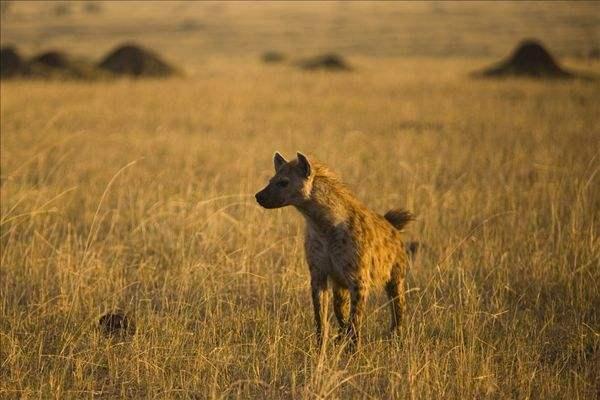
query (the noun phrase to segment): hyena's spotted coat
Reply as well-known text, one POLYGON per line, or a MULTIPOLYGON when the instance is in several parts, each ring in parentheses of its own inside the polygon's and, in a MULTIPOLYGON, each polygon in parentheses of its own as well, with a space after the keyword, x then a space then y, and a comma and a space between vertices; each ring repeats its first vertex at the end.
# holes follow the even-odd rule
POLYGON ((297 153, 297 159, 288 162, 277 152, 274 159, 276 173, 267 186, 256 195, 257 202, 265 208, 275 208, 292 205, 302 213, 307 223, 305 244, 306 256, 310 270, 313 306, 318 340, 322 340, 323 326, 328 300, 328 284, 332 286, 334 312, 343 333, 347 333, 355 344, 359 338, 359 327, 368 291, 374 286, 383 285, 390 299, 392 330, 397 331, 405 307, 404 290, 404 281, 407 265, 407 257, 402 241, 400 231, 413 218, 410 213, 400 209, 390 211, 382 216, 370 210, 354 197, 335 175, 322 164, 311 162, 301 153, 297 153))

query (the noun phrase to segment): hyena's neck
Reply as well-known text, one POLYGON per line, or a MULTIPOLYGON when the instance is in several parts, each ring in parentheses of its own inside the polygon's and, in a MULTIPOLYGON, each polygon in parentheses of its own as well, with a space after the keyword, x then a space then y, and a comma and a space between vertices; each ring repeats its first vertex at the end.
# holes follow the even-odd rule
POLYGON ((352 213, 353 203, 356 201, 347 189, 334 176, 322 175, 317 174, 313 181, 310 199, 295 207, 303 214, 306 219, 308 224, 315 230, 325 233, 347 220, 349 215, 352 213))

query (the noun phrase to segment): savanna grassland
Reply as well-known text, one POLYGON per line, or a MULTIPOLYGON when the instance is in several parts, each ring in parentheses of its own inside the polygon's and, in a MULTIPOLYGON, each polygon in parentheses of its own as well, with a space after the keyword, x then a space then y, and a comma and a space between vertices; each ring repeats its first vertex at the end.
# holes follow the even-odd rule
POLYGON ((182 76, 159 80, 70 81, 12 80, 1 83, 0 399, 154 398, 159 399, 247 398, 494 399, 594 399, 600 392, 600 82, 579 80, 553 81, 472 79, 468 74, 507 54, 520 38, 541 38, 568 68, 599 74, 600 63, 581 57, 599 43, 599 4, 368 3, 256 4, 174 3, 99 3, 99 9, 85 11, 81 3, 12 3, 2 19, 2 43, 14 43, 27 54, 55 47, 96 59, 124 39, 134 39, 151 47, 185 71, 182 76), (303 220, 293 209, 262 210, 252 198, 272 174, 272 154, 277 149, 291 158, 298 149, 330 165, 367 205, 380 212, 404 206, 419 216, 405 234, 422 245, 407 277, 407 313, 400 337, 389 337, 385 294, 377 293, 368 304, 363 346, 353 355, 328 342, 322 354, 315 345, 308 276, 303 247, 303 220), (293 57, 333 50, 345 55, 355 70, 345 73, 303 72, 290 64, 262 65, 259 54, 272 48, 293 57), (133 316, 138 330, 134 336, 106 338, 96 329, 99 316, 116 308, 133 316))

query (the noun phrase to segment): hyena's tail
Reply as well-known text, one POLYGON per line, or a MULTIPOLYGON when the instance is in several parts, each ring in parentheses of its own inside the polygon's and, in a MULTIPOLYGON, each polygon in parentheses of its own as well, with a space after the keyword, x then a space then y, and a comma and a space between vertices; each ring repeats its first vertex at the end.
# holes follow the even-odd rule
POLYGON ((389 222, 398 230, 402 230, 407 224, 415 219, 414 215, 408 211, 403 209, 392 209, 385 214, 384 217, 389 222))

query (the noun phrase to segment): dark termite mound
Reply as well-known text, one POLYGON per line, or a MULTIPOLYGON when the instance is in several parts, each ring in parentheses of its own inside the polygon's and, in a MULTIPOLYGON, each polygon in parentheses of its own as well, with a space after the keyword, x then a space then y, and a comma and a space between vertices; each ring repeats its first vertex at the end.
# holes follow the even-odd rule
POLYGON ((261 56, 261 60, 265 63, 279 63, 283 61, 285 61, 286 57, 283 53, 276 51, 265 51, 261 56))
POLYGON ((155 53, 138 45, 129 43, 118 47, 109 53, 98 65, 99 68, 117 75, 125 75, 137 77, 164 77, 175 74, 176 70, 173 67, 164 61, 155 53))
POLYGON ((513 76, 520 77, 562 79, 575 77, 575 75, 561 67, 541 43, 535 40, 526 40, 521 42, 509 58, 482 71, 474 73, 476 76, 489 77, 509 77, 513 76))
POLYGON ((345 60, 344 58, 337 54, 333 53, 327 53, 308 59, 301 61, 298 65, 301 69, 312 71, 318 70, 337 71, 349 71, 352 69, 345 60))
POLYGON ((38 55, 32 58, 30 62, 34 64, 38 64, 47 67, 51 68, 64 69, 68 69, 72 68, 72 63, 70 57, 66 53, 59 51, 52 50, 38 55))
POLYGON ((0 49, 0 76, 3 78, 7 78, 17 76, 22 74, 24 67, 24 63, 16 48, 12 46, 5 46, 0 49))
POLYGON ((84 59, 74 58, 69 54, 62 51, 54 50, 50 50, 39 54, 33 57, 28 61, 23 73, 26 77, 33 78, 56 79, 82 79, 91 80, 101 78, 104 74, 96 68, 93 64, 84 59))

